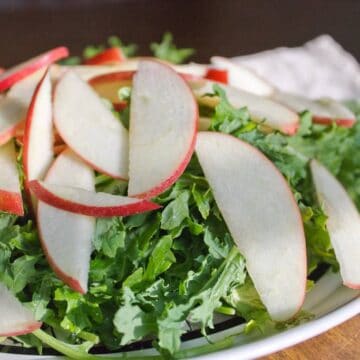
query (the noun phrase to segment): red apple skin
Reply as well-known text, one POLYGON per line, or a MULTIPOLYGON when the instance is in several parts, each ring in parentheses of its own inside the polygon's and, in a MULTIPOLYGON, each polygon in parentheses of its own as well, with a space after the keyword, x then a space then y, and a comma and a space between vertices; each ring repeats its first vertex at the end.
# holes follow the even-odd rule
POLYGON ((206 73, 205 78, 211 80, 225 84, 228 84, 228 71, 226 70, 214 68, 209 68, 206 73))
POLYGON ((93 78, 88 81, 90 85, 95 85, 101 83, 111 82, 122 81, 127 81, 132 80, 134 75, 137 72, 133 71, 121 71, 117 72, 109 73, 97 76, 93 78))
MULTIPOLYGON (((182 75, 177 73, 181 77, 189 91, 192 95, 194 112, 194 117, 193 121, 194 127, 191 144, 188 150, 177 169, 176 169, 172 175, 157 186, 146 192, 137 194, 131 196, 142 199, 150 199, 155 197, 163 192, 173 184, 175 183, 178 178, 182 175, 191 159, 193 153, 195 148, 196 142, 196 136, 198 131, 199 113, 197 102, 188 83, 186 81, 182 75)), ((177 72, 167 65, 165 63, 164 66, 168 66, 170 70, 176 73, 177 72)))
POLYGON ((98 54, 88 59, 83 63, 86 65, 103 65, 118 64, 126 60, 126 58, 120 48, 117 48, 113 47, 115 48, 110 48, 105 50, 98 54))
POLYGON ((41 328, 42 324, 42 322, 34 322, 32 323, 24 324, 25 326, 22 330, 14 331, 16 332, 6 333, 1 333, 0 331, 0 337, 10 337, 23 335, 31 333, 41 328))
POLYGON ((127 216, 153 210, 160 209, 159 205, 146 200, 141 200, 137 203, 118 206, 106 207, 91 206, 73 202, 59 197, 43 187, 39 181, 35 180, 29 182, 29 186, 31 190, 38 199, 50 205, 63 210, 83 215, 97 217, 127 216))
POLYGON ((326 125, 330 125, 334 123, 334 122, 339 126, 347 128, 351 128, 356 122, 356 120, 354 119, 336 119, 325 117, 317 116, 313 116, 313 122, 317 124, 326 125))
MULTIPOLYGON (((47 66, 69 55, 69 50, 65 47, 57 47, 41 55, 36 59, 25 66, 20 68, 19 70, 6 76, 7 71, 4 71, 0 76, 0 91, 4 91, 12 86, 17 82, 30 75, 42 67, 47 66)), ((9 73, 12 69, 8 69, 9 73)))
POLYGON ((21 194, 13 192, 5 191, 0 189, 0 210, 20 216, 24 216, 23 201, 21 195, 21 194))
POLYGON ((23 165, 25 176, 25 184, 24 184, 26 192, 30 195, 28 187, 28 178, 29 170, 28 172, 29 166, 29 151, 31 128, 33 118, 33 114, 39 90, 47 74, 46 71, 43 77, 37 86, 35 90, 28 110, 27 117, 25 123, 23 139, 23 165))
POLYGON ((86 290, 82 288, 78 280, 77 280, 63 272, 57 265, 56 263, 50 255, 46 246, 46 244, 43 240, 43 237, 41 231, 41 227, 37 226, 38 229, 40 242, 46 258, 50 266, 55 273, 58 277, 61 280, 66 284, 72 289, 82 294, 86 294, 86 290))

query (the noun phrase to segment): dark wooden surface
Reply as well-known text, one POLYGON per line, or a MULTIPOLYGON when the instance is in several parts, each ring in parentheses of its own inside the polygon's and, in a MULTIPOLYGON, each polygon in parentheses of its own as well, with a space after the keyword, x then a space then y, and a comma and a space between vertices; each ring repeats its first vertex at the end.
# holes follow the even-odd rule
POLYGON ((117 34, 126 41, 137 42, 140 46, 140 54, 148 54, 148 43, 159 38, 165 30, 173 31, 179 46, 191 46, 197 49, 196 61, 205 61, 215 53, 229 56, 249 53, 282 45, 296 46, 322 33, 329 33, 360 60, 360 19, 360 1, 356 0, 247 0, 100 0, 0 0, 0 65, 8 66, 39 52, 61 44, 68 45, 73 53, 79 53, 86 44, 102 42, 108 35, 117 34))

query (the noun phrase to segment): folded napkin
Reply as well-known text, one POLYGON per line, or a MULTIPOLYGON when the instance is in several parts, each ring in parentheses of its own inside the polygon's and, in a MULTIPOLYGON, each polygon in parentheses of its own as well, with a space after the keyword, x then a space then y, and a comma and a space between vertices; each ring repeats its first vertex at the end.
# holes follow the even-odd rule
POLYGON ((356 99, 360 98, 360 65, 353 56, 342 48, 333 38, 328 35, 321 35, 300 47, 290 48, 283 47, 265 51, 250 55, 235 57, 234 61, 244 65, 253 70, 281 90, 301 95, 305 95, 311 98, 330 97, 341 100, 348 99, 356 99))

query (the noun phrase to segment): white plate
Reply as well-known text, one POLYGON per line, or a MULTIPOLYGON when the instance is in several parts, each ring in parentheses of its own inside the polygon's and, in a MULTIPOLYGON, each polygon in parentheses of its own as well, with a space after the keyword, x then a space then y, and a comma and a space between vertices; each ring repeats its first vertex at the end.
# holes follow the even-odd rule
MULTIPOLYGON (((252 359, 272 353, 301 342, 320 334, 360 313, 360 305, 359 290, 352 290, 342 286, 340 275, 329 272, 319 280, 311 291, 307 294, 304 309, 314 314, 315 318, 306 323, 285 331, 271 334, 264 334, 254 333, 247 335, 241 334, 236 337, 233 347, 214 353, 197 357, 200 360, 209 360, 223 358, 227 360, 233 360, 252 359)), ((38 359, 42 360, 53 359, 59 359, 59 357, 53 356, 42 356, 11 354, 8 353, 4 354, 0 354, 0 360, 21 360, 38 359)), ((243 325, 239 325, 214 334, 208 337, 215 342, 220 340, 230 335, 237 334, 241 332, 243 325)), ((183 342, 182 347, 184 349, 199 346, 206 344, 206 340, 203 338, 196 339, 183 342)), ((155 354, 158 353, 152 349, 128 352, 130 360, 132 355, 137 356, 155 354)))

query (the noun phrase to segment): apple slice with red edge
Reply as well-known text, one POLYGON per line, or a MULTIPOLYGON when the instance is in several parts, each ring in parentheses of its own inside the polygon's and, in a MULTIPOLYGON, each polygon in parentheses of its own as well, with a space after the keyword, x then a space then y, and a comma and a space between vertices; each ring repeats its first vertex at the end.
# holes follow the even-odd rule
POLYGON ((9 88, 19 81, 30 75, 40 69, 40 68, 48 66, 53 63, 59 60, 68 56, 70 51, 65 47, 58 47, 47 52, 37 56, 29 60, 4 71, 4 72, 0 74, 0 91, 3 91, 9 88))
POLYGON ((313 121, 315 123, 326 125, 331 125, 334 121, 338 126, 351 127, 357 122, 356 117, 350 110, 340 103, 332 99, 326 99, 312 100, 300 95, 282 92, 276 92, 274 95, 274 99, 294 110, 299 113, 307 110, 312 113, 313 121))
POLYGON ((118 64, 126 60, 126 56, 125 56, 120 48, 114 47, 112 48, 106 49, 98 54, 88 59, 84 62, 87 65, 107 65, 118 64))
MULTIPOLYGON (((45 203, 39 200, 37 210, 37 222, 41 243, 45 254, 49 263, 56 274, 61 279, 74 290, 83 293, 87 293, 88 276, 91 252, 92 252, 92 240, 95 229, 95 218, 76 214, 59 209, 45 203)), ((65 149, 56 159, 51 166, 45 178, 46 183, 56 184, 66 186, 75 186, 90 191, 95 191, 95 178, 94 171, 69 149, 65 149)))
POLYGON ((127 216, 157 209, 161 206, 146 200, 105 193, 97 193, 79 188, 75 187, 56 185, 35 180, 29 183, 29 187, 37 199, 57 208, 77 214, 98 217, 127 216))
POLYGON ((118 104, 120 100, 119 99, 118 92, 120 88, 132 86, 132 80, 135 73, 134 71, 123 71, 119 72, 115 72, 97 76, 87 81, 100 97, 106 98, 114 104, 118 104))
POLYGON ((360 289, 360 217, 359 212, 344 188, 338 180, 321 164, 315 160, 311 160, 310 166, 318 200, 328 218, 326 224, 335 253, 337 259, 340 265, 340 272, 345 286, 355 289, 360 289))
POLYGON ((264 96, 271 96, 274 92, 274 87, 266 81, 245 66, 235 63, 231 60, 227 58, 219 56, 212 56, 211 59, 211 63, 216 66, 220 68, 228 71, 228 84, 234 87, 257 95, 264 96))
POLYGON ((196 138, 198 118, 198 107, 191 91, 184 79, 168 66, 156 61, 145 60, 140 62, 138 71, 134 77, 130 110, 129 149, 129 179, 128 192, 129 196, 144 198, 151 198, 161 193, 171 186, 184 171, 193 153, 196 138))
POLYGON ((58 82, 54 93, 54 123, 59 134, 66 144, 79 156, 91 166, 98 171, 115 178, 126 179, 128 176, 128 132, 121 123, 106 106, 101 99, 87 83, 82 80, 72 71, 68 71, 58 82))
POLYGON ((272 319, 279 321, 284 321, 293 317, 301 308, 305 296, 307 273, 306 248, 303 224, 299 208, 288 184, 285 179, 272 162, 265 157, 258 149, 232 136, 221 133, 211 132, 200 132, 197 137, 196 152, 201 166, 212 190, 216 202, 235 242, 246 261, 248 272, 260 296, 272 319))
POLYGON ((0 337, 7 337, 24 335, 32 332, 39 329, 42 325, 42 323, 37 321, 36 320, 32 312, 23 305, 4 284, 0 283, 0 337))
POLYGON ((26 183, 34 179, 43 179, 54 158, 53 145, 54 137, 53 133, 52 88, 49 72, 47 71, 35 90, 27 115, 23 139, 24 146, 23 149, 23 166, 26 179, 26 183))
MULTIPOLYGON (((247 107, 251 116, 254 121, 260 122, 272 128, 280 131, 286 134, 291 135, 295 134, 299 126, 299 115, 285 106, 273 100, 238 89, 227 85, 219 84, 220 87, 224 90, 231 105, 237 108, 247 107)), ((207 106, 214 107, 219 103, 219 98, 212 96, 205 96, 208 94, 214 92, 213 89, 215 82, 208 80, 201 86, 193 88, 193 91, 199 103, 207 106)))
MULTIPOLYGON (((114 72, 101 75, 91 78, 88 82, 97 93, 101 97, 105 98, 112 102, 116 110, 121 110, 125 108, 127 103, 125 102, 120 102, 118 94, 120 88, 132 86, 132 81, 136 71, 121 71, 119 72, 114 72)), ((203 78, 199 77, 195 75, 184 73, 179 73, 180 76, 190 83, 195 84, 202 83, 203 78)))
POLYGON ((17 128, 21 122, 23 122, 26 117, 27 109, 21 101, 17 99, 7 96, 0 100, 0 145, 7 143, 10 139, 16 135, 17 128))
POLYGON ((22 198, 17 165, 15 147, 13 141, 9 141, 7 144, 0 146, 0 211, 4 211, 10 213, 20 216, 24 215, 23 203, 22 198))

